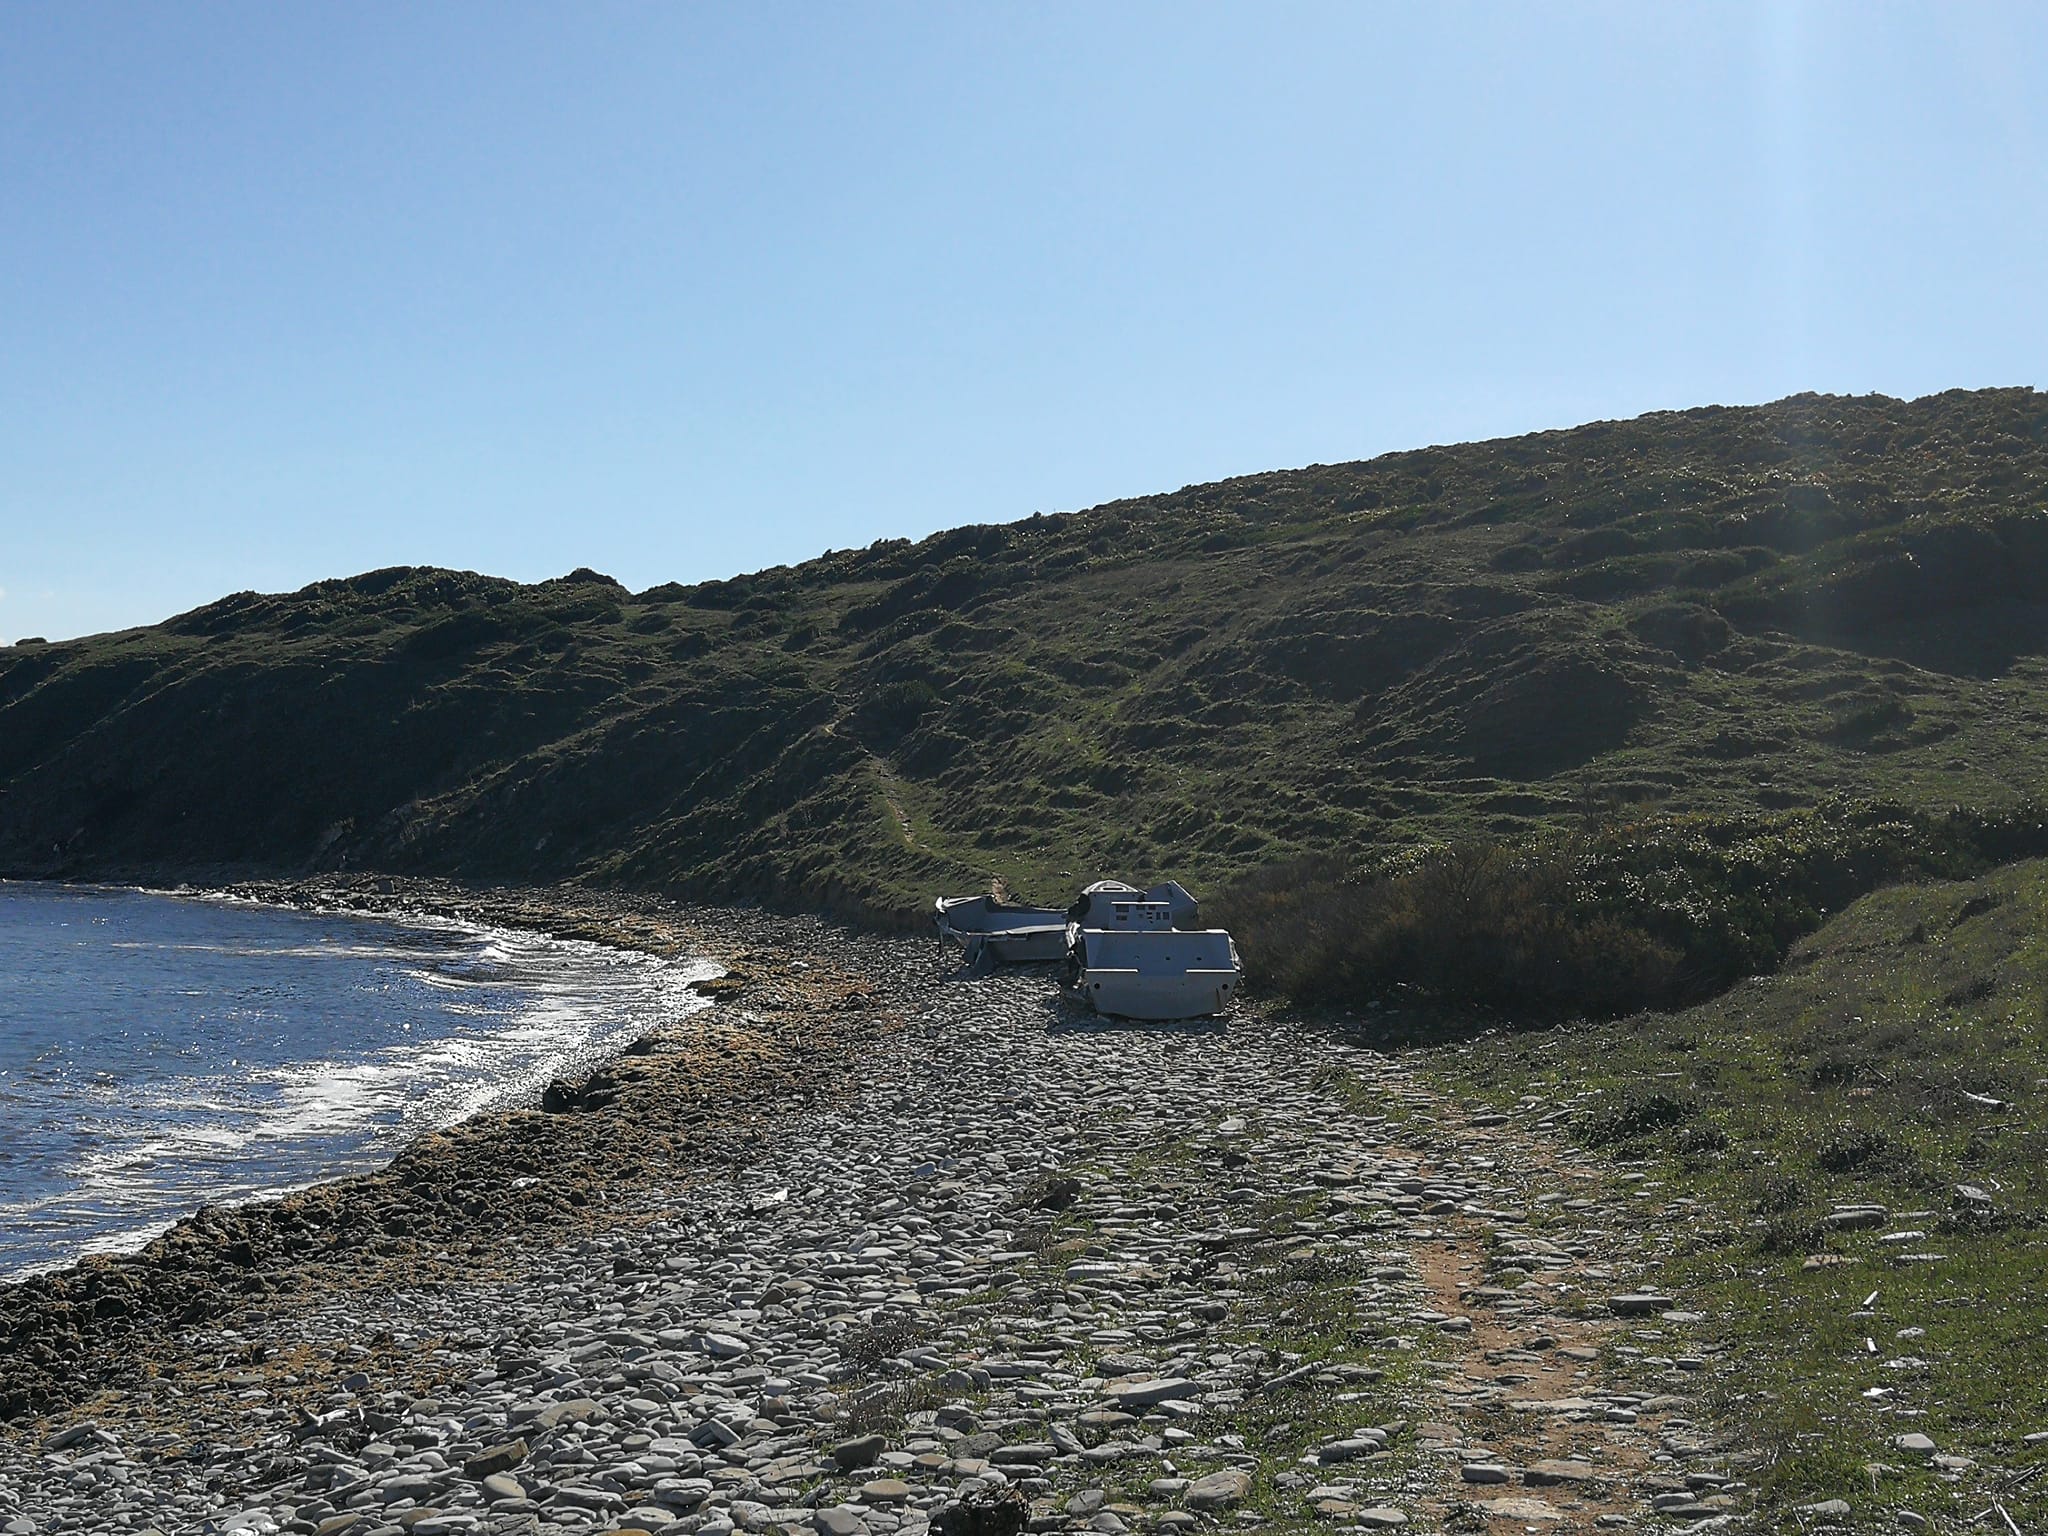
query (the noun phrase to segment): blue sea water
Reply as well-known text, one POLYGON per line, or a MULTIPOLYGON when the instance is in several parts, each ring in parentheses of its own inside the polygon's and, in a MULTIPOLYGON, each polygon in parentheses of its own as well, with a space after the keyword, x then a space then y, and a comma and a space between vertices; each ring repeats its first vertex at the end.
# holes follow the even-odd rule
POLYGON ((410 1139, 490 1107, 533 1100, 550 1077, 616 1050, 650 1028, 704 1006, 688 983, 716 973, 716 965, 625 953, 585 943, 424 919, 394 922, 118 889, 0 883, 0 1277, 19 1275, 95 1252, 129 1250, 202 1204, 227 1204, 382 1165, 410 1139))

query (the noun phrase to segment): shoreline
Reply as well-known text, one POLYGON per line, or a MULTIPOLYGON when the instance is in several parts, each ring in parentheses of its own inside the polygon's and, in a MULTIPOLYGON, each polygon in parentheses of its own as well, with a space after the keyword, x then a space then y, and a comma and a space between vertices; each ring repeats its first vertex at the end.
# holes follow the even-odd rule
POLYGON ((132 1380, 106 1383, 56 1421, 0 1434, 0 1517, 10 1536, 89 1528, 308 1536, 532 1536, 539 1530, 639 1531, 654 1536, 959 1536, 963 1510, 1004 1509, 1007 1529, 1190 1536, 1247 1515, 1276 1528, 1466 1530, 1492 1521, 1633 1524, 1684 1497, 1688 1514, 1733 1510, 1740 1446, 1700 1421, 1689 1374, 1647 1352, 1647 1336, 1686 1352, 1709 1320, 1652 1290, 1661 1225, 1610 1219, 1624 1185, 1590 1156, 1446 1099, 1409 1065, 1302 1020, 1242 1020, 1244 1028, 1083 1027, 1041 974, 957 972, 924 944, 848 939, 815 923, 782 924, 787 991, 761 980, 726 1010, 759 1034, 873 1043, 809 1056, 810 1073, 755 1072, 756 1097, 678 1103, 642 1086, 641 1110, 525 1116, 528 1137, 565 1122, 644 1146, 682 1114, 706 1114, 722 1128, 689 1158, 592 1186, 605 1203, 569 1220, 396 1253, 302 1289, 126 1351, 132 1380), (860 974, 862 999, 836 1032, 820 973, 860 974))
POLYGON ((415 1139, 384 1165, 223 1209, 203 1207, 127 1254, 97 1254, 0 1285, 0 1435, 60 1412, 89 1410, 110 1386, 177 1375, 172 1330, 291 1308, 294 1301, 383 1284, 449 1281, 515 1264, 529 1246, 592 1227, 654 1180, 693 1177, 727 1164, 743 1149, 751 1121, 829 1092, 832 1062, 893 1028, 892 1011, 867 976, 838 962, 845 946, 862 942, 820 921, 563 888, 471 889, 449 882, 370 875, 155 887, 160 893, 240 899, 300 910, 331 910, 400 921, 423 917, 534 932, 667 957, 694 952, 723 967, 723 975, 695 986, 708 1003, 548 1085, 538 1106, 491 1109, 415 1139))
MULTIPOLYGON (((355 894, 324 890, 312 881, 285 889, 211 885, 145 886, 122 882, 62 882, 55 890, 116 898, 138 898, 272 913, 285 922, 302 915, 362 924, 394 935, 455 936, 481 945, 510 944, 557 981, 582 976, 584 966, 650 967, 667 976, 678 1008, 698 1012, 736 982, 695 935, 656 946, 653 933, 624 933, 557 911, 549 928, 508 918, 547 919, 528 892, 516 904, 502 899, 487 913, 444 891, 355 894)), ((120 1257, 136 1253, 201 1205, 227 1211, 270 1202, 355 1176, 379 1172, 415 1141, 483 1114, 540 1107, 549 1084, 578 1081, 613 1061, 650 1028, 668 1028, 689 1015, 664 1009, 653 1017, 607 1007, 589 994, 590 1017, 605 1023, 587 1039, 575 1041, 551 1031, 544 1059, 528 1063, 494 1059, 461 1103, 430 1119, 413 1120, 396 1138, 385 1136, 295 1168, 275 1167, 272 1181, 212 1193, 202 1187, 182 1188, 175 1199, 124 1228, 73 1234, 44 1257, 0 1269, 0 1286, 68 1271, 90 1256, 120 1257)), ((0 896, 43 886, 42 882, 0 881, 0 896)), ((308 1063, 324 1053, 309 1041, 308 1063)), ((354 1050, 352 1033, 336 1039, 354 1050)))

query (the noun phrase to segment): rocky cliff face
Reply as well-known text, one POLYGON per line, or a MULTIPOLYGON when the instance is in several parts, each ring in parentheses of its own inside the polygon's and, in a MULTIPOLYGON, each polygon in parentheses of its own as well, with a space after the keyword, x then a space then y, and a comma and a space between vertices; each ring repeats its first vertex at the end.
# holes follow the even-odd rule
POLYGON ((2048 397, 2002 389, 1904 401, 1802 397, 1761 408, 1702 410, 1233 480, 1075 514, 894 542, 721 583, 631 592, 588 570, 532 587, 459 572, 401 567, 269 597, 242 593, 147 630, 0 650, 0 870, 39 877, 376 869, 489 881, 578 881, 899 919, 931 888, 1003 879, 1017 892, 1054 894, 1085 872, 1214 880, 1304 850, 1370 851, 1463 832, 1513 834, 1617 806, 1681 811, 1795 807, 1858 794, 1990 805, 2036 790, 2048 713, 2048 397))

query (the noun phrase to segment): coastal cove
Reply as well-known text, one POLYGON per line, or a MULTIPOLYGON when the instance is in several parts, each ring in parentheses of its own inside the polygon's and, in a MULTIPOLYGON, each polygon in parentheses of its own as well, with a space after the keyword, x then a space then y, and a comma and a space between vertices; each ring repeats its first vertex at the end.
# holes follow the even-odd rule
POLYGON ((383 1165, 409 1141, 488 1108, 538 1104, 548 1081, 586 1069, 653 1028, 706 1006, 692 985, 717 973, 716 964, 422 913, 385 917, 288 907, 205 893, 166 894, 121 887, 0 883, 0 1096, 10 1134, 0 1154, 0 1276, 21 1274, 97 1252, 130 1251, 201 1205, 232 1204, 383 1165))
MULTIPOLYGON (((2028 1223, 1939 1220, 1894 1193, 1852 1229, 1778 1242, 1751 1219, 1749 1127, 1707 1068, 1747 1041, 1743 1016, 1800 1016, 1811 988, 1897 990, 1881 933, 1946 986, 2011 962, 2048 912, 2048 864, 1954 885, 1875 894, 1828 925, 1782 974, 1671 1019, 1400 1046, 1421 1020, 1301 1015, 1252 997, 1216 1024, 1109 1025, 1071 1006, 1042 971, 965 972, 927 940, 862 933, 808 919, 576 890, 482 890, 364 875, 241 887, 266 903, 521 929, 721 962, 706 1005, 522 1109, 488 1110, 414 1141, 385 1168, 184 1220, 145 1248, 0 1286, 0 1534, 111 1530, 311 1536, 636 1530, 672 1536, 926 1536, 956 1501, 1016 1488, 1037 1522, 1109 1514, 1127 1529, 1190 1532, 1255 1514, 1275 1529, 1641 1528, 1644 1518, 1805 1520, 1852 1498, 1875 1514, 1969 1511, 2047 1412, 2020 1341, 1975 1326, 2039 1288, 2028 1223), (1595 1078, 1634 1052, 1698 1063, 1675 1122, 1630 1132, 1648 1103, 1595 1078), (1856 1451, 1851 1476, 1771 1450, 1776 1424, 1821 1422, 1856 1451), (1841 1400, 1826 1369, 1848 1329, 1867 1393, 1841 1400), (1877 1494, 1863 1469, 1894 1447, 1877 1494), (1895 1441, 1938 1448, 1905 1464, 1895 1441)), ((1991 1088, 2014 1145, 1992 1193, 2013 1200, 2035 1118, 1995 1071, 1999 1039, 1979 1020, 1961 1040, 1971 1084, 1991 1088)), ((1868 1187, 1821 1147, 1820 1211, 1868 1187)), ((1746 1062, 1740 1081, 1783 1102, 1816 1090, 1746 1062)))
MULTIPOLYGON (((708 1006, 552 1096, 553 1112, 491 1111, 415 1142, 386 1169, 182 1225, 140 1253, 1 1288, 0 1529, 294 1532, 775 1531, 921 1536, 947 1501, 1013 1485, 1046 1511, 1074 1502, 1131 1523, 1242 1504, 1294 1527, 1307 1501, 1436 1530, 1464 1503, 1461 1456, 1486 1454, 1536 1469, 1499 1511, 1527 1520, 1631 1514, 1669 1493, 1669 1458, 1736 1484, 1741 1449, 1684 1413, 1691 1399, 1602 1351, 1653 1294, 1643 1228, 1584 1230, 1575 1210, 1614 1198, 1599 1164, 1467 1113, 1394 1058, 1321 1025, 1248 1013, 1220 1023, 1112 1026, 1072 1008, 1041 971, 967 974, 925 942, 734 910, 683 909, 564 891, 474 894, 362 879, 263 890, 269 899, 438 910, 464 919, 538 924, 703 944, 728 965, 708 1006), (1478 1435, 1460 1414, 1509 1400, 1534 1402, 1521 1432, 1478 1435), (1541 1285, 1483 1305, 1469 1293, 1519 1264, 1542 1269, 1541 1285), (1542 1246, 1542 1258, 1488 1254, 1498 1237, 1542 1246), (1565 1452, 1593 1457, 1598 1476, 1575 1480, 1565 1452), (1534 1339, 1540 1366, 1497 1363, 1534 1339)), ((1638 1324, 1705 1360, 1716 1350, 1689 1313, 1638 1324)))
POLYGON ((259 6, 15 7, 0 54, 6 339, 0 358, 0 1260, 0 1536, 2048 1536, 2048 288, 2034 280, 2048 236, 2048 8, 1881 6, 259 6))
POLYGON ((724 972, 694 985, 709 1004, 612 1046, 617 1054, 550 1085, 543 1107, 491 1107, 407 1143, 388 1164, 238 1205, 205 1207, 131 1253, 102 1253, 0 1285, 0 1431, 54 1413, 136 1414, 147 1420, 170 1408, 139 1383, 174 1381, 210 1357, 213 1329, 275 1319, 283 1326, 321 1302, 348 1308, 377 1293, 468 1284, 614 1218, 619 1203, 740 1156, 763 1115, 801 1106, 826 1088, 838 1062, 883 1027, 869 988, 824 958, 820 924, 588 892, 466 889, 435 881, 327 877, 223 884, 215 895, 316 914, 352 915, 409 928, 439 922, 585 944, 724 972), (745 1010, 726 1000, 744 986, 745 1010))

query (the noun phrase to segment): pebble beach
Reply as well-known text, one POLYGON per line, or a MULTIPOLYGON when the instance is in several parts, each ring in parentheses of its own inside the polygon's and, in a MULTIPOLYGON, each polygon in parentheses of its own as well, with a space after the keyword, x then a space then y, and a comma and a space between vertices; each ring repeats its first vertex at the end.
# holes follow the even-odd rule
POLYGON ((1258 1016, 1165 1027, 1104 1023, 1067 1004, 1042 970, 967 977, 929 941, 853 936, 820 923, 596 901, 333 886, 266 897, 470 912, 644 946, 698 944, 730 964, 710 1006, 526 1110, 485 1117, 417 1145, 384 1173, 184 1224, 143 1253, 0 1291, 0 1387, 13 1395, 0 1435, 0 1536, 66 1531, 312 1533, 316 1536, 612 1531, 908 1536, 1034 1531, 1598 1529, 1740 1523, 1747 1455, 1695 1416, 1693 1390, 1723 1364, 1686 1343, 1699 1315, 1644 1287, 1655 1198, 1529 1124, 1453 1104, 1363 1030, 1258 1016))

